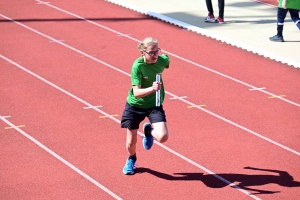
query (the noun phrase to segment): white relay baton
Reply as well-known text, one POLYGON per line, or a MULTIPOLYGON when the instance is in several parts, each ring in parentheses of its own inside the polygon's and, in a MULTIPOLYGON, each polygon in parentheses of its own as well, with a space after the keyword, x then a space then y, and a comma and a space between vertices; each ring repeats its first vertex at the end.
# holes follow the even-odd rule
MULTIPOLYGON (((157 90, 156 93, 156 106, 159 107, 160 105, 160 90, 157 90)), ((160 83, 161 75, 162 74, 156 74, 156 82, 160 83)))

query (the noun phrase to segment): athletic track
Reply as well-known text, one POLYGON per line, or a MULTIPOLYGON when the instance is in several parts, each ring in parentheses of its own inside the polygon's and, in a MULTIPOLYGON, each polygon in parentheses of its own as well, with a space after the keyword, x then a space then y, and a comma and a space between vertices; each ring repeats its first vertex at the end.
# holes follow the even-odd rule
POLYGON ((101 0, 71 1, 52 0, 50 3, 32 0, 20 1, 0 1, 0 33, 0 84, 1 88, 0 99, 0 199, 184 199, 300 199, 300 194, 300 91, 300 74, 299 70, 233 47, 101 0), (137 149, 138 167, 134 176, 126 176, 121 173, 128 154, 125 149, 125 130, 120 128, 120 119, 130 85, 130 72, 132 63, 139 55, 136 45, 146 36, 152 36, 158 39, 163 52, 168 54, 171 60, 170 69, 166 70, 163 76, 167 92, 164 107, 166 111, 170 136, 169 141, 162 145, 156 143, 150 151, 144 150, 139 137, 137 149))

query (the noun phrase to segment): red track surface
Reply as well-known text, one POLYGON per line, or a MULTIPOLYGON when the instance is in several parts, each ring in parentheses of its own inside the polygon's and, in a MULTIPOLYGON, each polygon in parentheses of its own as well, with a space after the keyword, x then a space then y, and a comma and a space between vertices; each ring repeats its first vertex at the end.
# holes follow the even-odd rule
POLYGON ((299 135, 300 99, 300 74, 298 70, 190 32, 183 31, 179 28, 119 7, 104 1, 88 0, 84 4, 77 1, 65 1, 53 0, 50 4, 102 25, 110 29, 108 30, 46 5, 39 4, 35 1, 10 1, 0 2, 1 14, 18 21, 21 25, 1 17, 1 55, 0 64, 1 68, 0 145, 1 158, 0 173, 0 199, 107 199, 114 198, 52 155, 55 154, 65 160, 122 199, 251 199, 251 197, 265 199, 299 199, 300 189, 299 153, 300 149, 299 135), (170 138, 163 148, 156 145, 149 151, 142 150, 141 139, 137 148, 138 164, 137 173, 133 176, 126 176, 121 173, 127 157, 125 147, 125 130, 121 129, 119 123, 130 84, 129 76, 132 62, 140 54, 136 49, 138 41, 150 35, 159 39, 161 48, 169 53, 172 65, 164 74, 164 83, 168 93, 164 105, 167 115, 170 138), (31 136, 53 151, 53 154, 47 152, 22 135, 22 131, 31 136), (243 189, 242 193, 209 173, 213 172, 243 189), (173 95, 189 97, 183 101, 170 99, 173 95), (270 98, 270 94, 283 95, 288 102, 278 98, 270 98), (7 120, 16 126, 25 125, 19 128, 8 128, 7 120), (190 104, 205 104, 205 107, 189 108, 190 104), (269 94, 254 90, 251 86, 265 89, 269 94), (102 106, 96 109, 83 109, 89 105, 102 106), (50 41, 49 37, 59 40, 64 40, 62 44, 50 41), (98 116, 118 114, 112 118, 102 118, 98 116), (249 166, 269 171, 244 169, 249 166), (206 70, 204 66, 221 74, 206 70), (240 81, 234 81, 223 74, 240 81), (177 153, 168 151, 165 146, 177 153), (131 34, 127 37, 121 34, 131 34), (30 71, 23 71, 22 67, 30 71))
POLYGON ((277 0, 252 0, 255 1, 260 2, 275 6, 278 6, 278 4, 277 0))

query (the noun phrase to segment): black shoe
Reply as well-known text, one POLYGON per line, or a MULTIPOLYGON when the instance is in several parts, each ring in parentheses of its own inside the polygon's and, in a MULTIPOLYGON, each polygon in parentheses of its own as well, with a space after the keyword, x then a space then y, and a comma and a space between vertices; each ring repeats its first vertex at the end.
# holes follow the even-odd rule
POLYGON ((143 128, 145 136, 143 138, 143 145, 146 150, 152 149, 151 148, 154 142, 154 139, 152 135, 151 134, 152 127, 150 123, 148 122, 146 122, 143 126, 143 128))
POLYGON ((276 35, 274 36, 269 38, 270 41, 277 42, 284 42, 283 36, 276 35))

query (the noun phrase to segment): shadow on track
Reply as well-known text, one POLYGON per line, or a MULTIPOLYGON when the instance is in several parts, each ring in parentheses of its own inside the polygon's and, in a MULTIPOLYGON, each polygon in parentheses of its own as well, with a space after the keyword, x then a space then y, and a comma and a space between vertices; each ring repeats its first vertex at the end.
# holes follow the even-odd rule
POLYGON ((266 174, 262 175, 240 174, 224 173, 215 174, 193 173, 174 173, 174 175, 171 175, 146 168, 137 168, 135 173, 148 173, 153 175, 159 178, 171 181, 202 181, 207 187, 214 188, 223 188, 229 185, 216 177, 219 176, 233 183, 237 183, 235 185, 242 189, 255 192, 251 194, 272 194, 281 192, 279 191, 272 191, 262 190, 250 188, 252 186, 259 186, 269 184, 278 184, 279 186, 290 187, 300 187, 300 182, 294 180, 292 176, 288 173, 284 171, 278 170, 265 169, 250 167, 246 167, 243 169, 258 170, 264 172, 276 173, 276 175, 270 175, 266 174))

